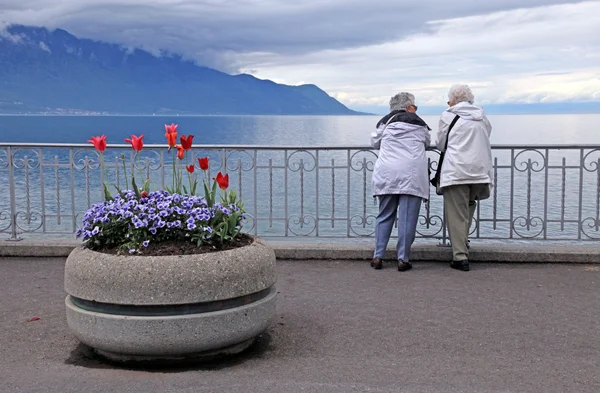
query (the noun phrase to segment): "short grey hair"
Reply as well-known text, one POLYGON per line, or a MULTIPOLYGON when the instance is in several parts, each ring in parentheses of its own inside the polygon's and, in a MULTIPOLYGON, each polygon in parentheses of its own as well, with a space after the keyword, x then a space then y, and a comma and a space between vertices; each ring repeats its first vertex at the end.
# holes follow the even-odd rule
POLYGON ((449 101, 457 104, 461 102, 467 102, 474 105, 474 96, 471 90, 468 85, 458 84, 451 87, 448 94, 449 101))
POLYGON ((399 110, 406 110, 407 105, 415 105, 415 97, 413 94, 406 92, 400 92, 391 98, 389 103, 390 107, 390 111, 399 110))

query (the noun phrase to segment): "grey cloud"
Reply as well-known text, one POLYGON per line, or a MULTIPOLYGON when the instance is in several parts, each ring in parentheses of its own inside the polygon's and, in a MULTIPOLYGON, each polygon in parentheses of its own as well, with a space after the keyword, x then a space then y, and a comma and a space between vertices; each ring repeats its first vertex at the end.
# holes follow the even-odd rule
MULTIPOLYGON (((240 0, 236 1, 202 0, 138 0, 114 1, 94 0, 30 1, 0 0, 0 21, 64 28, 79 36, 119 43, 131 47, 139 47, 158 53, 159 48, 179 53, 200 63, 231 72, 243 65, 235 64, 236 54, 242 53, 265 52, 282 55, 303 54, 326 50, 359 47, 396 40, 411 34, 429 31, 434 27, 426 23, 434 20, 455 18, 523 7, 523 0, 482 1, 478 0, 424 0, 417 3, 413 0, 334 0, 325 2, 321 0, 240 0)), ((577 2, 564 0, 529 0, 527 7, 577 2)))

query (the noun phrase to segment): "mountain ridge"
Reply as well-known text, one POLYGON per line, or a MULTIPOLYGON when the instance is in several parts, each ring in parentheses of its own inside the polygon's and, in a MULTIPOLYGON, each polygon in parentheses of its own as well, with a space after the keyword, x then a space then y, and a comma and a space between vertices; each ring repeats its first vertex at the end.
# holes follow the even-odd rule
POLYGON ((127 49, 117 44, 79 38, 62 29, 49 30, 45 28, 20 25, 10 25, 0 32, 0 113, 124 114, 255 115, 358 115, 315 85, 310 84, 295 86, 279 84, 272 81, 259 79, 249 74, 230 75, 214 69, 197 65, 177 54, 162 51, 160 57, 140 49, 127 49))

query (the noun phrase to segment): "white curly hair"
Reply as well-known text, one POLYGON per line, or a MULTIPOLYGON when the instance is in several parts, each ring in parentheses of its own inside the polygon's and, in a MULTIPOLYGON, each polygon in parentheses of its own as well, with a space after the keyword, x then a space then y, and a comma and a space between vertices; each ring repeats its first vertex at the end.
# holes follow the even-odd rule
POLYGON ((471 90, 468 85, 458 84, 451 87, 448 94, 449 101, 455 104, 462 102, 467 102, 474 105, 474 96, 471 90))
POLYGON ((406 92, 400 92, 391 98, 389 103, 390 107, 390 111, 401 110, 406 110, 408 105, 415 105, 415 97, 413 94, 406 92))

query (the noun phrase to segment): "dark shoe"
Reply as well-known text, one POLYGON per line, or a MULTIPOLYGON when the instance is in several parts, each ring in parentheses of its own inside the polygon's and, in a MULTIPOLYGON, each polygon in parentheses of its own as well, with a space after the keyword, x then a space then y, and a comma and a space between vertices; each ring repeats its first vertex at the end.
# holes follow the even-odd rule
POLYGON ((453 261, 450 263, 450 267, 457 270, 464 271, 469 271, 470 269, 468 260, 464 260, 462 261, 453 261))
POLYGON ((398 271, 403 272, 412 269, 412 264, 408 262, 404 262, 400 260, 398 262, 398 271))
POLYGON ((382 269, 383 265, 382 259, 380 258, 374 258, 371 262, 370 264, 372 268, 378 270, 382 269))

